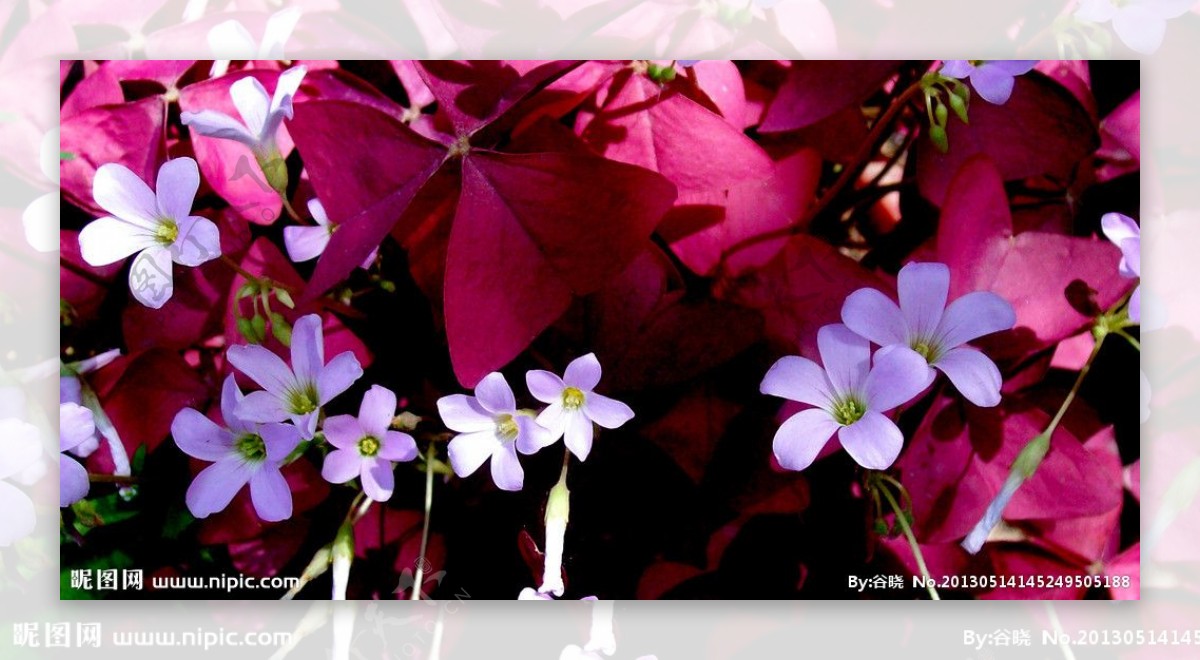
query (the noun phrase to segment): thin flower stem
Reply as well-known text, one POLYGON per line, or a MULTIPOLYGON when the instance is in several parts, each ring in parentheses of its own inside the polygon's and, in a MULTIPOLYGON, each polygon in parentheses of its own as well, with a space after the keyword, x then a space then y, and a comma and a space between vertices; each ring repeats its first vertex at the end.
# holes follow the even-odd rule
POLYGON ((1100 335, 1095 341, 1093 348, 1087 360, 1081 368, 1072 387, 1052 420, 1044 432, 1045 437, 1051 436, 1065 415, 1069 407, 1074 400, 1082 384, 1102 346, 1106 335, 1100 335))
POLYGON ((564 456, 559 481, 564 484, 565 484, 567 476, 571 454, 570 450, 568 448, 564 448, 564 456))
POLYGON ((436 456, 436 446, 431 442, 427 450, 425 467, 426 473, 425 503, 423 528, 412 593, 410 597, 411 600, 420 600, 424 576, 424 570, 430 530, 434 475, 433 461, 436 456))
POLYGON ((221 261, 249 282, 258 282, 262 279, 243 268, 235 261, 227 255, 223 254, 221 256, 221 261))
POLYGON ((897 501, 886 486, 881 485, 879 489, 895 513, 898 522, 909 544, 931 599, 937 601, 941 599, 934 585, 934 582, 928 569, 919 545, 902 509, 897 501))
POLYGON ((1115 333, 1127 340, 1134 348, 1140 352, 1141 348, 1140 341, 1129 334, 1123 329, 1115 330, 1115 333))
POLYGON ((280 194, 280 198, 284 209, 291 219, 299 223, 303 221, 300 216, 290 203, 286 195, 280 194))

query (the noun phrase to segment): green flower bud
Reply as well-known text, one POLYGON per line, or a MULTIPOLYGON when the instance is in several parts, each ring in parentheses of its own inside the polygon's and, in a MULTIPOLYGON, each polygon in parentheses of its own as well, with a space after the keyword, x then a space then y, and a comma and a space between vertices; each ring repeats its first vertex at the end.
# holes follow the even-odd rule
POLYGON ((286 163, 278 150, 274 149, 270 153, 255 155, 268 185, 282 196, 286 196, 288 184, 288 175, 286 163))
POLYGON ((946 126, 948 119, 948 110, 945 104, 939 98, 935 108, 935 116, 936 124, 942 127, 946 126))
POLYGON ((948 138, 944 126, 934 125, 930 127, 929 138, 936 148, 942 153, 948 152, 949 148, 948 138))
POLYGON ((948 100, 951 108, 959 119, 961 121, 965 124, 969 124, 966 101, 956 93, 950 95, 948 100))

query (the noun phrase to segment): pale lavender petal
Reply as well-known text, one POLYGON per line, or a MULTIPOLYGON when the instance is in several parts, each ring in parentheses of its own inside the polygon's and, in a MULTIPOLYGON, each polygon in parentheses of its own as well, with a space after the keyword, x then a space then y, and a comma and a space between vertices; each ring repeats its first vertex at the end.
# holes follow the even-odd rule
MULTIPOLYGON (((95 423, 92 411, 80 405, 73 403, 60 404, 59 424, 60 428, 60 451, 66 451, 73 450, 86 441, 92 438, 95 432, 95 423)), ((6 453, 13 449, 6 446, 2 451, 6 453)), ((40 454, 40 447, 36 453, 40 454)))
POLYGON ((190 214, 200 180, 197 163, 193 158, 183 157, 167 161, 160 168, 157 175, 156 190, 157 207, 160 215, 177 220, 187 218, 190 214))
POLYGON ((910 401, 928 387, 933 381, 936 375, 922 356, 906 346, 892 345, 880 349, 875 353, 874 364, 866 380, 865 389, 867 409, 879 412, 885 412, 910 401))
POLYGON ((362 376, 362 367, 352 352, 347 351, 335 356, 321 371, 317 381, 317 388, 320 405, 324 405, 350 387, 356 380, 362 376))
POLYGON ((317 224, 322 227, 328 228, 330 221, 326 211, 322 203, 319 199, 314 197, 308 201, 307 206, 312 217, 317 224))
POLYGON ((85 262, 93 266, 102 266, 114 263, 140 251, 159 246, 151 230, 115 217, 105 216, 92 221, 84 226, 78 237, 81 255, 85 262))
POLYGON ((524 472, 518 458, 515 446, 510 443, 496 449, 491 458, 491 469, 493 481, 501 489, 507 491, 518 491, 522 489, 524 472))
POLYGON ((518 425, 518 435, 514 443, 518 451, 525 454, 532 454, 554 443, 561 434, 556 435, 550 430, 542 426, 533 418, 523 415, 518 415, 514 417, 518 425))
POLYGON ((278 355, 259 345, 237 345, 229 348, 226 354, 228 361, 237 369, 249 377, 266 390, 281 396, 295 385, 296 379, 291 370, 278 355))
POLYGON ((564 373, 563 380, 564 384, 585 391, 590 391, 596 387, 600 380, 602 372, 600 363, 594 353, 589 353, 572 361, 567 367, 564 373))
POLYGON ((344 449, 340 448, 332 451, 325 457, 321 472, 322 477, 328 482, 338 484, 345 483, 360 475, 363 464, 363 459, 356 449, 344 449))
POLYGON ((384 502, 391 498, 394 488, 393 464, 389 461, 376 458, 370 458, 362 461, 361 481, 364 493, 373 500, 379 502, 384 502))
POLYGON ((43 453, 39 432, 36 426, 22 420, 14 418, 0 419, 0 479, 10 477, 23 471, 41 457, 43 453))
POLYGON ((306 66, 296 66, 284 72, 279 76, 271 103, 270 111, 262 133, 264 138, 271 138, 284 119, 290 119, 293 115, 293 98, 299 88, 306 73, 306 66))
POLYGON ((387 432, 396 413, 397 399, 395 393, 388 389, 379 385, 374 385, 365 393, 360 407, 358 420, 363 431, 377 438, 383 438, 387 432))
MULTIPOLYGON (((298 6, 290 6, 273 13, 268 17, 259 49, 259 59, 280 60, 284 59, 284 47, 302 13, 302 9, 298 6)), ((295 69, 294 67, 282 75, 286 75, 295 69)), ((302 66, 297 68, 306 68, 302 66)))
POLYGON ((922 263, 912 262, 903 267, 898 274, 899 306, 906 320, 911 336, 930 338, 939 324, 947 300, 950 278, 949 267, 940 263, 922 263))
POLYGON ((868 469, 883 470, 891 466, 899 455, 903 445, 903 435, 895 423, 877 411, 868 411, 855 423, 841 428, 838 432, 840 442, 844 448, 858 464, 868 469))
POLYGON ((1141 323, 1141 315, 1140 311, 1141 303, 1140 286, 1134 290, 1128 304, 1128 315, 1130 319, 1136 323, 1141 323))
POLYGON ((846 298, 841 311, 841 317, 844 324, 857 334, 881 346, 903 343, 907 340, 907 323, 897 304, 881 292, 870 288, 864 288, 856 291, 846 298))
POLYGON ((1015 326, 1016 318, 1014 309, 1005 299, 992 292, 979 291, 969 293, 957 299, 947 307, 936 332, 936 342, 942 350, 952 349, 982 336, 1010 329, 1015 326))
POLYGON ((986 66, 996 68, 1010 75, 1015 76, 1026 74, 1030 71, 1038 64, 1039 60, 992 60, 985 63, 986 66))
POLYGON ((801 411, 787 419, 778 429, 773 439, 773 452, 781 467, 791 470, 803 470, 811 464, 839 426, 830 414, 823 410, 814 408, 801 411))
POLYGON ((254 432, 254 424, 242 419, 237 413, 238 406, 245 396, 237 386, 236 379, 233 374, 229 374, 223 383, 220 408, 225 425, 235 434, 254 432))
POLYGON ((567 424, 567 414, 560 400, 549 405, 538 414, 536 421, 539 425, 546 429, 555 440, 564 435, 567 424))
POLYGON ((255 391, 245 396, 238 405, 236 411, 237 417, 243 420, 252 422, 265 423, 283 422, 289 419, 289 413, 284 409, 282 401, 275 394, 268 391, 255 391))
POLYGON ((858 335, 842 324, 832 324, 821 327, 818 331, 818 348, 827 376, 835 395, 841 395, 860 392, 869 371, 870 361, 870 346, 868 340, 858 335))
POLYGON ((460 477, 466 477, 475 472, 493 453, 501 444, 492 430, 460 434, 451 440, 448 446, 448 453, 453 471, 460 477))
POLYGON ((315 435, 320 415, 320 410, 315 410, 309 413, 300 415, 293 414, 288 417, 300 432, 302 440, 311 440, 315 435))
POLYGON ((221 252, 219 233, 217 226, 211 221, 203 217, 191 216, 179 221, 178 226, 179 233, 176 240, 171 247, 172 261, 185 266, 198 266, 220 256, 221 252))
POLYGON ((131 223, 138 224, 149 230, 158 225, 158 208, 156 196, 147 184, 127 167, 113 162, 99 166, 95 173, 93 181, 93 198, 99 206, 112 215, 131 223))
POLYGON ((250 147, 256 146, 258 140, 256 135, 251 133, 242 122, 223 113, 209 110, 204 110, 197 112, 182 112, 180 116, 181 122, 189 127, 194 133, 204 136, 237 141, 250 147))
POLYGON ((6 547, 32 533, 36 525, 36 516, 33 503, 29 496, 19 489, 5 481, 0 481, 0 547, 6 547))
POLYGON ((250 496, 256 512, 262 521, 275 522, 285 520, 291 517, 293 508, 292 495, 289 485, 277 467, 269 465, 265 465, 250 477, 250 496))
POLYGON ((590 391, 585 396, 583 407, 584 414, 594 422, 604 428, 613 429, 620 427, 634 417, 634 411, 624 403, 611 398, 600 395, 590 391))
POLYGON ((405 462, 413 460, 418 455, 418 448, 412 436, 406 433, 395 431, 388 431, 379 437, 381 443, 378 456, 383 459, 395 462, 405 462))
POLYGON ((203 414, 193 409, 185 408, 177 413, 171 425, 171 434, 178 448, 189 456, 206 461, 217 461, 231 454, 235 439, 230 431, 219 426, 203 414))
POLYGON ((950 60, 944 62, 942 68, 938 72, 947 77, 961 79, 966 77, 976 68, 966 60, 950 60))
POLYGON ((153 309, 160 309, 173 295, 173 271, 171 250, 155 246, 144 250, 135 257, 129 273, 129 283, 132 295, 140 304, 153 309))
POLYGON ((291 261, 299 263, 313 259, 321 255, 327 247, 331 237, 329 230, 325 227, 319 226, 288 226, 283 229, 285 247, 291 261))
POLYGON ((586 460, 592 446, 594 429, 592 421, 581 411, 573 411, 563 414, 566 424, 564 434, 564 441, 568 449, 581 461, 586 460))
POLYGON ((832 399, 831 387, 824 369, 807 358, 795 356, 786 356, 777 360, 765 376, 760 386, 760 391, 765 394, 820 407, 827 407, 832 399))
POLYGON ((1132 50, 1145 55, 1153 54, 1161 46, 1166 30, 1166 21, 1161 15, 1146 7, 1137 5, 1129 5, 1119 9, 1113 17, 1112 25, 1114 30, 1123 43, 1132 50))
POLYGON ((237 458, 225 458, 207 467, 198 474, 189 487, 185 498, 188 508, 195 517, 203 518, 225 509, 240 489, 249 481, 252 471, 250 467, 237 458))
POLYGON ((975 525, 961 544, 966 551, 971 554, 977 553, 986 541, 992 530, 1000 521, 1004 510, 1015 493, 1025 480, 1019 471, 1010 472, 999 492, 989 505, 982 518, 975 525))
POLYGON ((250 132, 261 140, 265 135, 264 130, 270 107, 271 98, 261 83, 252 76, 247 76, 237 81, 230 86, 230 95, 235 106, 250 132))
POLYGON ((532 588, 526 587, 520 593, 517 600, 537 600, 552 601, 553 597, 549 594, 543 594, 539 593, 532 588))
POLYGON ((1122 259, 1118 270, 1123 277, 1132 278, 1140 277, 1140 238, 1135 238, 1124 239, 1118 245, 1122 253, 1122 259))
POLYGON ((90 485, 86 469, 77 460, 60 454, 60 507, 66 507, 83 498, 87 495, 90 485))
POLYGON ((543 403, 553 403, 561 399, 562 393, 566 386, 562 379, 550 372, 542 370, 530 370, 526 375, 527 386, 532 396, 543 403))
POLYGON ((270 423, 260 426, 260 435, 263 439, 267 455, 267 461, 273 463, 280 463, 298 447, 302 440, 300 430, 295 426, 289 424, 275 423, 270 423))
POLYGON ((503 375, 498 372, 490 372, 475 387, 475 396, 477 401, 484 409, 493 414, 512 413, 516 410, 515 396, 503 375))
POLYGON ((455 394, 441 397, 437 402, 438 411, 444 425, 451 430, 463 433, 482 431, 493 431, 495 424, 495 418, 481 406, 474 397, 462 394, 455 394))
POLYGON ((961 347, 952 350, 943 355, 933 366, 945 373, 962 395, 977 406, 990 407, 997 405, 1001 398, 1000 390, 1002 383, 1002 377, 996 365, 981 352, 973 348, 961 347))
POLYGON ((1014 84, 1014 79, 1013 75, 995 66, 990 62, 986 62, 974 70, 970 77, 971 82, 979 96, 992 104, 1001 105, 1007 102, 1013 90, 1014 84))
MULTIPOLYGON (((322 320, 318 314, 308 314, 297 320, 293 326, 290 347, 291 351, 292 369, 298 381, 302 383, 317 383, 325 364, 322 320)), ((322 399, 322 404, 330 399, 322 399)), ((347 388, 342 388, 338 393, 347 388)))

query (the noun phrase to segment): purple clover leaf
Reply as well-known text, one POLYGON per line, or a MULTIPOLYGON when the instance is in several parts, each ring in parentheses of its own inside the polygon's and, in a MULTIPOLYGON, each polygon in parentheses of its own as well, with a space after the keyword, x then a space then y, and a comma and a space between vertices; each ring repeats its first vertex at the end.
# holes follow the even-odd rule
POLYGON ((358 416, 340 415, 328 418, 323 426, 326 439, 336 448, 326 456, 321 475, 332 483, 345 483, 360 476, 364 494, 378 502, 384 502, 391 498, 394 487, 393 467, 395 462, 411 461, 417 456, 418 450, 412 435, 389 429, 396 410, 397 398, 391 390, 375 384, 363 397, 358 416))
POLYGON ((899 306, 883 293, 871 288, 859 289, 846 298, 841 313, 843 322, 855 333, 883 347, 899 345, 912 349, 926 360, 930 381, 934 376, 933 369, 941 370, 967 399, 978 406, 989 407, 999 404, 1002 378, 997 366, 981 352, 964 344, 985 335, 1010 329, 1016 324, 1015 312, 1008 302, 992 292, 971 292, 947 305, 950 277, 950 270, 945 264, 913 262, 902 268, 898 275, 899 306))
POLYGON ((880 470, 889 468, 898 456, 903 444, 902 432, 884 413, 908 402, 932 382, 931 374, 923 358, 910 348, 900 345, 888 346, 877 351, 872 362, 869 342, 842 324, 824 325, 818 332, 818 349, 824 367, 806 358, 795 356, 781 357, 767 373, 760 386, 760 392, 813 406, 792 416, 779 427, 773 442, 774 453, 782 468, 800 471, 808 467, 835 433, 843 447, 864 468, 880 470))
POLYGON ((240 410, 247 397, 237 387, 234 377, 230 374, 225 381, 222 392, 221 409, 226 427, 219 426, 203 414, 193 409, 182 409, 172 422, 171 433, 177 446, 190 457, 213 462, 195 477, 186 494, 186 503, 192 514, 200 519, 225 509, 240 490, 249 483, 252 503, 257 514, 264 521, 275 522, 287 519, 292 515, 292 496, 290 488, 280 470, 284 460, 301 442, 300 432, 295 426, 278 423, 261 424, 240 414, 240 410))

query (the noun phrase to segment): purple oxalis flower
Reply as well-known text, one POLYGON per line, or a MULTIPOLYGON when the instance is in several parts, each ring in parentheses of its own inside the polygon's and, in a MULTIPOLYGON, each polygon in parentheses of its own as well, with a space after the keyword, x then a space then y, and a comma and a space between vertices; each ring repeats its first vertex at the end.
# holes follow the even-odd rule
MULTIPOLYGON (((1124 277, 1132 279, 1140 279, 1140 226, 1131 218, 1119 213, 1108 213, 1101 217, 1102 229, 1106 237, 1121 250, 1122 256, 1118 272, 1124 277)), ((1129 318, 1136 323, 1141 323, 1141 293, 1140 286, 1134 290, 1129 300, 1128 307, 1129 318)))
POLYGON ((856 333, 883 347, 901 345, 911 348, 926 360, 930 381, 933 377, 932 368, 940 369, 967 399, 978 406, 991 407, 1000 402, 1001 374, 995 364, 981 352, 964 344, 981 336, 1013 328, 1016 314, 1008 302, 992 292, 972 292, 960 297, 947 306, 950 277, 949 268, 941 263, 913 263, 903 266, 898 275, 899 306, 883 293, 871 288, 859 289, 846 298, 841 314, 843 323, 856 333))
POLYGON ((232 365, 258 383, 265 390, 250 393, 239 403, 238 414, 245 419, 258 422, 282 422, 289 419, 299 428, 303 439, 311 439, 315 432, 321 407, 350 387, 362 374, 362 369, 356 357, 349 351, 341 353, 326 364, 321 319, 315 313, 300 318, 294 325, 291 338, 291 368, 273 352, 259 345, 239 345, 228 348, 227 357, 232 365))
MULTIPOLYGON (((294 262, 304 262, 320 256, 325 250, 333 233, 337 227, 331 223, 323 206, 318 199, 314 198, 308 202, 308 208, 317 226, 289 226, 284 228, 284 242, 289 258, 294 262)), ((360 267, 368 270, 375 260, 378 252, 378 247, 369 254, 360 267)))
POLYGON ((887 346, 877 351, 872 362, 869 342, 842 324, 823 326, 818 332, 818 349, 825 368, 801 356, 784 356, 773 365, 761 383, 760 392, 814 406, 793 415, 780 426, 774 438, 773 451, 781 466, 791 470, 801 470, 809 466, 835 432, 844 449, 864 468, 880 470, 888 468, 899 455, 903 442, 901 431, 884 413, 911 400, 931 383, 931 374, 923 358, 911 349, 901 345, 887 346))
POLYGON ((1131 49, 1145 55, 1153 54, 1160 47, 1165 35, 1167 20, 1181 16, 1189 11, 1195 4, 1195 0, 1081 0, 1074 14, 1075 19, 1096 23, 1112 22, 1113 29, 1122 42, 1131 49))
POLYGON ((198 266, 219 256, 221 251, 218 229, 209 219, 189 215, 200 181, 196 161, 185 157, 168 161, 158 170, 156 192, 124 165, 109 163, 97 169, 93 182, 93 196, 98 205, 112 214, 95 220, 84 227, 79 236, 82 257, 91 266, 101 266, 111 264, 137 253, 128 279, 134 298, 147 307, 160 308, 169 300, 173 292, 172 262, 187 266, 198 266))
POLYGON ((75 459, 64 453, 75 450, 81 445, 94 438, 95 426, 93 413, 88 409, 75 403, 60 403, 60 500, 60 507, 67 507, 86 496, 89 490, 89 481, 86 469, 75 459))
POLYGON ((332 483, 344 483, 360 476, 363 490, 373 501, 384 502, 390 498, 394 489, 393 462, 410 461, 418 455, 417 445, 411 435, 389 428, 395 414, 397 399, 392 390, 374 384, 363 398, 357 418, 348 414, 329 417, 322 426, 326 439, 336 448, 325 457, 321 475, 332 483))
POLYGON ((581 461, 586 460, 593 442, 593 422, 608 430, 619 427, 634 417, 632 409, 622 402, 597 394, 593 391, 602 376, 601 364, 592 352, 574 360, 568 365, 562 378, 548 371, 534 370, 527 373, 526 379, 529 390, 535 398, 549 405, 537 417, 538 423, 551 431, 554 439, 562 436, 566 445, 581 461))
POLYGON ((291 119, 293 112, 293 99, 306 73, 306 66, 297 66, 280 73, 274 94, 269 94, 260 82, 252 76, 245 77, 230 85, 230 96, 241 117, 240 121, 223 113, 210 110, 182 113, 180 117, 182 122, 192 130, 204 136, 233 140, 249 146, 260 161, 279 156, 276 140, 277 130, 285 119, 291 119))
POLYGON ((1037 64, 1037 60, 997 60, 993 61, 951 60, 944 62, 940 72, 944 76, 957 79, 969 79, 975 89, 984 100, 997 105, 1003 105, 1009 98, 1013 89, 1015 77, 1029 72, 1037 64))
POLYGON ((296 426, 278 423, 259 424, 240 414, 239 409, 246 398, 237 387, 234 377, 230 374, 225 381, 222 392, 221 409, 226 427, 219 426, 203 414, 193 409, 183 409, 176 416, 171 425, 172 438, 183 452, 197 459, 214 462, 195 477, 186 494, 186 503, 192 514, 201 519, 225 509, 240 490, 249 483, 253 506, 261 520, 273 522, 288 519, 292 513, 292 497, 290 489, 280 470, 282 462, 302 441, 296 426))
POLYGON ((532 412, 517 409, 513 392, 502 374, 493 372, 483 378, 475 387, 475 396, 456 394, 440 398, 437 403, 440 416, 447 427, 459 433, 449 444, 448 451, 452 468, 458 476, 465 477, 473 473, 490 457, 493 480, 500 489, 511 491, 521 490, 523 483, 523 471, 516 452, 531 454, 558 439, 535 421, 532 412))

